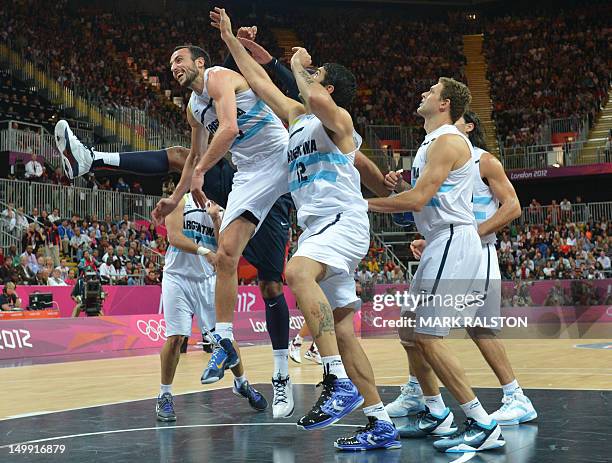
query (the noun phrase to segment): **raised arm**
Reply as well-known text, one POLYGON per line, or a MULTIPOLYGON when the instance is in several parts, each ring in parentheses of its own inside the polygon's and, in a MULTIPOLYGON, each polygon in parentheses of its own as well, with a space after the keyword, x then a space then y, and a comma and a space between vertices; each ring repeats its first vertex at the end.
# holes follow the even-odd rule
POLYGON ((483 153, 480 159, 480 175, 487 180, 489 186, 494 196, 500 201, 501 205, 494 215, 479 225, 478 232, 480 236, 485 236, 499 230, 521 215, 521 210, 520 203, 515 190, 512 184, 507 177, 503 167, 499 160, 489 153, 483 153))
POLYGON ((244 47, 232 32, 230 20, 224 9, 217 8, 210 12, 211 23, 214 27, 220 30, 222 39, 226 44, 241 72, 253 90, 276 114, 280 118, 287 122, 289 122, 298 115, 304 112, 303 106, 284 95, 272 81, 262 66, 257 63, 249 54, 244 47))
POLYGON ((194 118, 189 107, 187 109, 187 120, 191 128, 191 148, 182 171, 180 180, 171 196, 163 199, 158 202, 152 213, 153 222, 157 225, 162 224, 166 216, 172 212, 181 200, 184 194, 189 191, 194 170, 197 164, 207 150, 209 134, 205 127, 194 118))
POLYGON ((370 211, 392 213, 410 211, 420 212, 436 193, 447 178, 451 170, 458 168, 465 163, 466 155, 468 158, 467 162, 471 163, 469 149, 466 144, 459 136, 451 135, 442 135, 436 139, 429 149, 427 155, 427 162, 414 188, 389 198, 374 198, 368 200, 370 211))
POLYGON ((330 94, 304 67, 311 65, 311 57, 305 49, 300 47, 293 48, 294 54, 291 60, 291 66, 301 97, 312 112, 319 119, 327 129, 341 136, 352 136, 353 130, 353 125, 351 117, 346 110, 337 106, 330 94))

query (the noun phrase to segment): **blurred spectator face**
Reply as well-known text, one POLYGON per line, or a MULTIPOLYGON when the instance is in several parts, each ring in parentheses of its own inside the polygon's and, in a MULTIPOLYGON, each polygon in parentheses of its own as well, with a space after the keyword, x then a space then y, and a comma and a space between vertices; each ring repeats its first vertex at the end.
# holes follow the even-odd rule
POLYGON ((61 279, 61 274, 59 269, 54 269, 52 272, 52 277, 56 279, 61 279))
POLYGON ((76 279, 76 273, 74 269, 72 267, 68 272, 68 278, 71 279, 76 279))
POLYGON ((5 286, 5 288, 6 294, 10 296, 15 294, 15 284, 11 282, 8 282, 5 286))
POLYGON ((36 217, 37 216, 39 215, 39 212, 37 208, 35 208, 37 207, 33 208, 32 215, 36 217))
POLYGON ((28 260, 26 256, 22 256, 20 259, 20 265, 24 267, 26 267, 27 266, 28 260))
POLYGON ((31 255, 33 251, 33 249, 31 245, 28 245, 26 248, 26 253, 29 255, 31 255))

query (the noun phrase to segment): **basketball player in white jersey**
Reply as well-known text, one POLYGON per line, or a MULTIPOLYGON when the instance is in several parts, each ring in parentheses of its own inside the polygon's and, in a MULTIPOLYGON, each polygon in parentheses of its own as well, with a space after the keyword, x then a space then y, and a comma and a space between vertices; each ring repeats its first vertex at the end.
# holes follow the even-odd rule
POLYGON ((444 452, 457 452, 486 450, 506 445, 499 426, 485 411, 469 385, 464 370, 443 340, 451 328, 437 323, 444 322, 444 316, 452 317, 465 307, 458 297, 472 296, 475 300, 474 281, 478 274, 482 253, 472 209, 472 194, 475 165, 472 156, 472 146, 468 139, 453 125, 463 114, 472 97, 466 86, 452 79, 441 77, 438 82, 422 95, 422 101, 417 111, 425 120, 424 128, 427 134, 415 157, 411 172, 412 189, 388 198, 369 199, 370 210, 381 212, 394 212, 413 211, 418 231, 424 236, 428 244, 422 251, 421 262, 410 288, 410 293, 421 298, 416 307, 402 307, 402 315, 414 321, 414 327, 400 328, 400 339, 407 351, 411 370, 419 380, 425 396, 425 409, 417 414, 415 420, 399 429, 401 436, 420 437, 428 435, 450 436, 434 443, 435 448, 444 452), (445 405, 440 394, 436 375, 460 404, 468 418, 465 429, 457 432, 452 413, 445 405), (449 307, 441 303, 435 296, 451 297, 456 303, 449 307), (427 321, 435 323, 427 327, 427 321))
POLYGON ((221 338, 202 376, 201 383, 212 383, 222 379, 225 369, 236 367, 242 370, 238 349, 233 338, 233 314, 237 298, 237 269, 239 258, 251 237, 255 234, 276 200, 287 191, 285 155, 288 135, 281 121, 251 89, 244 78, 234 71, 220 67, 206 68, 206 55, 199 47, 183 46, 176 48, 170 59, 173 74, 180 84, 193 90, 186 115, 192 130, 192 147, 175 192, 171 197, 160 201, 152 214, 159 224, 167 214, 175 208, 181 195, 190 188, 196 203, 202 207, 206 199, 202 191, 204 175, 229 151, 237 168, 221 227, 217 260, 217 278, 215 300, 217 317, 216 332, 221 338), (208 145, 209 133, 215 134, 208 145))
MULTIPOLYGON (((467 111, 454 125, 471 140, 473 148, 473 158, 477 167, 474 172, 473 209, 481 240, 483 253, 477 281, 484 286, 483 291, 486 295, 483 306, 478 311, 477 316, 499 316, 501 301, 501 279, 495 246, 496 232, 521 215, 521 207, 513 186, 508 179, 501 164, 497 158, 486 150, 486 142, 479 118, 474 112, 467 111)), ((491 415, 501 426, 514 425, 534 420, 538 415, 529 399, 525 396, 515 376, 502 342, 496 336, 496 330, 488 328, 468 328, 468 332, 497 377, 503 390, 502 407, 491 415)), ((399 417, 409 415, 412 408, 417 404, 423 404, 423 395, 418 383, 413 377, 402 389, 400 396, 386 407, 391 417, 399 417)), ((387 177, 392 188, 402 188, 398 175, 390 172, 387 177)), ((419 250, 427 244, 416 239, 411 245, 415 252, 415 257, 420 258, 419 250)))
POLYGON ((349 104, 356 90, 354 76, 343 66, 333 63, 322 65, 312 77, 304 68, 310 65, 310 57, 304 48, 297 48, 290 64, 304 105, 287 97, 274 85, 265 71, 248 53, 232 32, 229 18, 223 9, 216 8, 211 14, 213 26, 217 27, 241 71, 251 86, 282 120, 289 122, 289 144, 285 163, 289 168, 289 187, 297 210, 298 222, 303 229, 297 251, 288 264, 286 277, 320 351, 324 368, 323 392, 312 410, 298 421, 298 426, 310 430, 329 426, 363 404, 369 424, 353 436, 336 440, 335 447, 344 450, 367 450, 379 448, 401 448, 397 432, 383 406, 377 391, 371 366, 354 333, 353 315, 358 306, 353 271, 369 249, 369 225, 366 203, 361 195, 359 174, 354 165, 355 152, 360 148, 361 138, 354 130, 351 117, 342 106, 349 104))
MULTIPOLYGON (((177 207, 165 220, 170 245, 166 254, 162 287, 163 305, 167 339, 161 351, 161 385, 156 407, 157 419, 161 421, 176 421, 171 388, 180 355, 180 348, 185 338, 190 336, 192 331, 192 315, 195 315, 201 333, 214 330, 215 320, 214 294, 216 277, 214 267, 217 248, 217 241, 221 220, 218 206, 214 204, 202 209, 196 205, 189 193, 179 203, 177 207)), ((244 397, 247 389, 252 389, 245 377, 241 377, 234 387, 234 393, 244 397)), ((255 397, 250 403, 256 409, 265 409, 263 397, 255 391, 251 395, 255 397)))

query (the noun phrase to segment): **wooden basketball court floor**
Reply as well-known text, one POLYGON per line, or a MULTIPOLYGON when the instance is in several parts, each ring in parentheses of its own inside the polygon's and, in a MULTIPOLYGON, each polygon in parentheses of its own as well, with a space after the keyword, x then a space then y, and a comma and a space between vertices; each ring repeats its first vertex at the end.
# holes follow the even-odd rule
MULTIPOLYGON (((0 364, 0 462, 44 461, 79 462, 267 462, 418 462, 612 462, 612 341, 608 339, 523 339, 504 341, 517 377, 539 412, 538 422, 502 429, 508 445, 504 449, 476 454, 452 455, 435 452, 430 439, 402 440, 402 450, 368 452, 354 454, 334 452, 333 441, 366 422, 362 412, 355 412, 331 428, 313 432, 301 431, 294 426, 297 419, 310 408, 320 393, 313 385, 321 380, 321 367, 306 360, 300 365, 290 362, 296 407, 294 416, 282 420, 273 420, 271 410, 258 414, 231 393, 231 374, 215 385, 204 386, 198 381, 209 355, 194 349, 181 357, 173 389, 178 419, 176 423, 158 423, 155 418, 155 399, 159 386, 159 357, 157 352, 124 352, 112 358, 73 357, 44 359, 35 363, 6 361, 0 364), (25 444, 26 453, 15 453, 13 444, 25 444), (42 446, 58 453, 63 445, 63 453, 41 454, 42 446)), ((383 401, 387 403, 396 397, 407 376, 407 361, 397 339, 363 339, 362 343, 371 361, 383 401)), ((471 341, 451 338, 448 343, 459 357, 479 397, 489 412, 499 408, 501 395, 496 379, 471 341)), ((271 401, 271 346, 251 345, 242 348, 248 379, 271 401)), ((454 410, 458 425, 462 415, 455 401, 444 391, 445 401, 454 410)))

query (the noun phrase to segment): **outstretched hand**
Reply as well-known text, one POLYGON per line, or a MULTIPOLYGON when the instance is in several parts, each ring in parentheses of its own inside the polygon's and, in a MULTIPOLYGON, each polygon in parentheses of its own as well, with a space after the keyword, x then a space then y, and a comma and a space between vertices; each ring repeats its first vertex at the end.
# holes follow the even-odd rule
POLYGON ((166 217, 175 209, 179 202, 172 197, 161 199, 157 204, 151 215, 152 215, 153 222, 156 226, 163 225, 166 217))
POLYGON ((273 58, 271 54, 264 48, 259 44, 251 40, 244 38, 238 37, 238 39, 245 48, 250 51, 254 60, 258 63, 262 65, 267 64, 271 62, 273 58))
POLYGON ((240 27, 237 32, 236 37, 239 39, 246 39, 251 41, 255 41, 256 36, 257 32, 257 26, 251 26, 249 27, 240 27))
POLYGON ((210 12, 211 25, 216 28, 220 30, 222 40, 226 41, 234 36, 232 32, 231 20, 223 8, 215 7, 213 11, 210 12))

